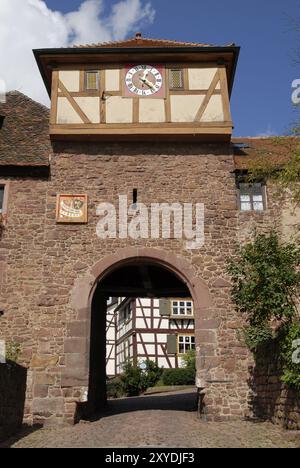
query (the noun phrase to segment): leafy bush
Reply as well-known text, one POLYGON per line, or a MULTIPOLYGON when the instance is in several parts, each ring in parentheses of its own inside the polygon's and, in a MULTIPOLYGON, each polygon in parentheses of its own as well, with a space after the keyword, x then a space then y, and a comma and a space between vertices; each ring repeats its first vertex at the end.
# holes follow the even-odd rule
POLYGON ((295 300, 299 294, 300 282, 300 247, 292 243, 282 244, 275 233, 268 235, 258 235, 252 244, 248 244, 242 247, 235 259, 229 261, 228 270, 233 283, 232 296, 238 312, 244 313, 251 326, 261 326, 274 319, 281 320, 291 320, 296 312, 295 300))
POLYGON ((163 370, 154 362, 150 360, 145 361, 146 366, 144 370, 143 370, 138 367, 134 367, 131 362, 127 363, 124 367, 124 371, 120 378, 122 385, 124 391, 127 396, 137 396, 148 388, 154 386, 158 382, 162 375, 163 370))
POLYGON ((8 361, 17 363, 20 355, 21 353, 21 348, 19 344, 13 341, 11 341, 6 343, 6 360, 8 361))
POLYGON ((137 367, 134 367, 132 363, 128 362, 124 367, 124 372, 120 377, 126 396, 137 396, 145 389, 144 384, 145 386, 145 379, 143 378, 143 374, 141 369, 137 367))
POLYGON ((258 351, 261 347, 265 346, 273 340, 273 332, 271 328, 268 324, 261 324, 263 325, 250 326, 243 329, 244 340, 248 348, 254 353, 258 351))
POLYGON ((184 362, 184 367, 196 369, 196 352, 193 350, 192 350, 184 354, 182 358, 184 362))
POLYGON ((156 363, 150 360, 145 360, 146 368, 142 373, 143 387, 146 389, 150 387, 154 387, 160 379, 162 375, 163 371, 163 369, 159 367, 156 363))
POLYGON ((196 374, 196 370, 192 367, 184 367, 186 368, 169 369, 165 369, 163 373, 163 384, 167 386, 193 385, 195 384, 196 374))
POLYGON ((295 358, 299 361, 300 351, 300 345, 296 344, 295 346, 296 341, 300 342, 300 322, 293 324, 286 328, 286 332, 283 336, 281 343, 281 357, 282 361, 283 369, 282 381, 287 385, 295 390, 300 393, 300 363, 295 362, 295 358))
POLYGON ((125 395, 125 391, 123 385, 123 383, 120 377, 116 377, 107 381, 107 394, 108 398, 120 398, 125 395))

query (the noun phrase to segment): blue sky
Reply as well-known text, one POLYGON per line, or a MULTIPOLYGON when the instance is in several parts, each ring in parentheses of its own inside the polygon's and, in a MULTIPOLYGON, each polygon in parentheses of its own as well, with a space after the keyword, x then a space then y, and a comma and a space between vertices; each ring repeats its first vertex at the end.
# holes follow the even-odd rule
MULTIPOLYGON (((285 2, 281 0, 252 0, 248 2, 239 0, 218 0, 213 2, 189 0, 149 0, 156 11, 156 15, 153 24, 146 24, 141 28, 144 35, 150 37, 205 42, 220 45, 234 42, 242 48, 232 98, 232 109, 236 136, 254 136, 271 133, 282 134, 286 132, 296 115, 291 100, 291 84, 293 80, 300 77, 300 64, 295 63, 297 46, 300 42, 300 34, 295 31, 295 22, 300 20, 300 0, 289 0, 285 2)), ((78 0, 46 0, 47 7, 66 13, 75 10, 82 2, 78 0)), ((106 9, 110 8, 116 2, 106 1, 106 9)))

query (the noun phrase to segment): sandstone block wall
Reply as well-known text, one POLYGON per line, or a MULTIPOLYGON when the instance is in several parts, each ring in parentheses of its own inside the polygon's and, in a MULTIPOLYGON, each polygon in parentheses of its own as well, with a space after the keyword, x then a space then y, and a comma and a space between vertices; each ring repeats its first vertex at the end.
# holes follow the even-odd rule
POLYGON ((239 341, 236 331, 243 325, 231 301, 229 279, 226 272, 226 261, 236 250, 237 242, 247 238, 255 216, 262 228, 274 222, 272 207, 264 214, 248 215, 246 220, 238 213, 233 158, 230 147, 225 145, 136 144, 133 149, 131 144, 61 143, 55 145, 51 159, 51 176, 49 180, 17 179, 11 181, 8 222, 0 241, 0 278, 1 308, 5 313, 0 319, 0 339, 12 339, 20 343, 22 350, 21 363, 28 367, 27 391, 25 418, 31 422, 72 422, 78 407, 85 397, 88 383, 85 376, 80 373, 88 358, 86 347, 90 333, 86 319, 74 307, 72 296, 75 284, 83 278, 91 278, 94 267, 98 262, 129 247, 150 249, 171 254, 188 262, 195 275, 207 285, 212 301, 211 307, 196 317, 196 340, 200 347, 198 362, 207 369, 202 376, 206 383, 206 410, 209 419, 225 419, 243 417, 248 411, 249 390, 248 381, 251 358, 244 344, 239 341), (97 204, 104 202, 118 204, 118 195, 127 195, 130 203, 134 187, 138 192, 138 201, 144 203, 205 203, 205 246, 199 250, 189 251, 185 249, 185 239, 99 239, 96 234, 96 227, 99 220, 96 211, 97 204), (60 193, 86 193, 89 198, 89 221, 87 225, 58 225, 55 218, 56 196, 60 193), (75 346, 70 354, 70 342, 75 346))

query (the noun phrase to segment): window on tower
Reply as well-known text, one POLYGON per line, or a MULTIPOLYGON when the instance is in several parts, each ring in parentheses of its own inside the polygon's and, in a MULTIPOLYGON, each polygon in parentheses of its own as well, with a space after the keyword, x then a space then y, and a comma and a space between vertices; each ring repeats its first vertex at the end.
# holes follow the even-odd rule
POLYGON ((264 211, 266 207, 266 203, 265 186, 261 183, 255 183, 251 184, 247 183, 239 183, 239 203, 241 211, 253 211, 260 212, 264 211))
POLYGON ((180 90, 184 89, 184 79, 183 70, 179 69, 171 69, 170 72, 169 76, 170 78, 170 89, 176 90, 180 90))
POLYGON ((88 91, 98 91, 100 82, 99 73, 98 71, 94 71, 90 70, 85 72, 85 90, 88 91))

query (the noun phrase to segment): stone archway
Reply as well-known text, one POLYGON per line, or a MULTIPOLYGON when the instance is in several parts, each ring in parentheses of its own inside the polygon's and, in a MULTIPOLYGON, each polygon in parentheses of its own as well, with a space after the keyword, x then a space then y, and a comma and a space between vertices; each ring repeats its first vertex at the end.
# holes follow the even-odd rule
POLYGON ((194 302, 196 338, 199 334, 202 345, 197 347, 197 388, 205 388, 208 366, 207 359, 202 356, 209 357, 204 349, 209 349, 210 356, 216 343, 215 337, 212 339, 212 329, 217 328, 213 316, 213 302, 208 288, 204 282, 196 276, 193 266, 186 260, 177 256, 173 253, 151 248, 124 248, 111 255, 104 258, 95 264, 85 276, 76 280, 71 296, 71 304, 74 311, 74 321, 67 323, 67 336, 65 340, 65 358, 66 366, 62 376, 61 387, 77 389, 77 393, 83 395, 89 385, 91 332, 91 313, 93 298, 97 287, 105 277, 122 266, 129 264, 136 264, 146 262, 150 262, 168 270, 179 278, 188 287, 194 302))

